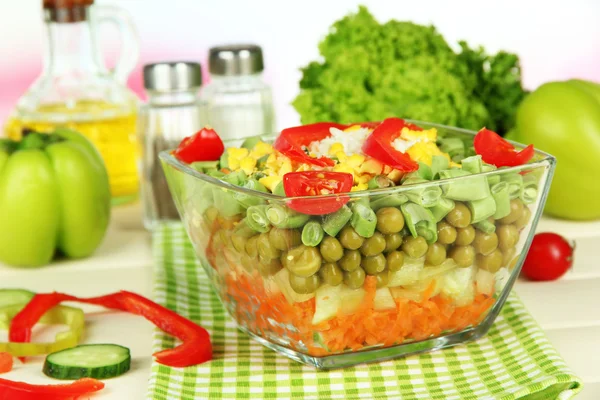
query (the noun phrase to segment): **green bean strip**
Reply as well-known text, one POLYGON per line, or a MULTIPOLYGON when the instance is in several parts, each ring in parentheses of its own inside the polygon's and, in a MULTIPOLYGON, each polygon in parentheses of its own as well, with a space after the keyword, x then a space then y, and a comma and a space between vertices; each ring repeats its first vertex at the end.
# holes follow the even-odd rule
POLYGON ((243 142, 241 146, 243 148, 250 150, 254 149, 254 148, 258 142, 262 141, 261 140, 260 136, 250 136, 252 137, 247 137, 243 142))
POLYGON ((217 187, 213 187, 213 197, 215 206, 224 217, 231 217, 235 215, 240 214, 243 210, 242 206, 237 202, 232 191, 223 188, 217 187))
POLYGON ((509 186, 507 182, 500 182, 491 187, 492 196, 496 204, 496 210, 493 215, 494 219, 499 219, 509 215, 511 211, 509 191, 509 186))
POLYGON ((246 181, 247 181, 247 177, 245 173, 241 170, 238 170, 225 175, 222 179, 224 181, 237 186, 243 186, 246 181))
POLYGON ((434 180, 439 179, 439 175, 440 171, 445 170, 449 168, 449 163, 448 159, 444 156, 432 156, 431 169, 432 175, 432 179, 434 180))
POLYGON ((468 157, 464 159, 461 161, 462 169, 473 174, 480 173, 482 172, 482 166, 483 164, 482 159, 480 155, 475 155, 477 156, 468 157))
POLYGON ((371 201, 371 207, 375 212, 381 208, 386 207, 398 207, 408 202, 408 197, 403 193, 393 193, 395 194, 383 195, 375 200, 371 201))
POLYGON ((442 197, 438 203, 434 206, 429 208, 436 222, 440 222, 455 206, 455 201, 442 197))
POLYGON ((350 222, 357 234, 365 238, 369 238, 372 237, 375 231, 376 226, 377 222, 377 218, 375 213, 370 207, 363 204, 364 203, 357 202, 352 205, 352 211, 353 213, 350 222))
POLYGON ((273 194, 284 197, 286 197, 286 194, 284 188, 283 181, 280 181, 275 187, 273 191, 273 194))
POLYGON ((218 170, 211 170, 206 172, 206 174, 212 177, 214 177, 218 179, 221 179, 226 176, 226 174, 218 170))
POLYGON ((459 160, 460 159, 464 158, 465 150, 465 146, 463 141, 459 138, 445 138, 439 140, 439 147, 441 151, 447 153, 454 160, 456 156, 459 160))
POLYGON ((528 174, 523 177, 523 187, 520 195, 520 199, 526 204, 530 204, 534 202, 537 198, 538 192, 538 181, 536 177, 531 175, 532 174, 528 174))
POLYGON ((245 219, 248 226, 256 232, 263 233, 269 231, 270 227, 270 223, 266 215, 267 205, 258 205, 249 207, 246 212, 246 217, 245 219))
POLYGON ((310 219, 310 215, 302 214, 288 208, 288 207, 278 204, 270 204, 266 210, 266 216, 272 225, 278 228, 287 229, 300 228, 310 219))
POLYGON ((467 206, 471 212, 471 222, 476 223, 488 218, 493 215, 496 211, 496 204, 492 196, 485 197, 487 198, 467 202, 467 206))
POLYGON ((432 168, 428 165, 424 163, 420 162, 418 162, 419 168, 416 172, 417 176, 420 178, 428 181, 433 179, 433 175, 432 168))
MULTIPOLYGON (((483 199, 490 196, 490 191, 486 178, 481 176, 473 176, 473 177, 459 181, 442 184, 442 188, 446 197, 453 200, 462 201, 470 201, 483 199)), ((472 175, 470 173, 461 169, 452 169, 448 170, 440 171, 440 179, 446 179, 472 175)))
POLYGON ((485 233, 490 234, 495 232, 496 228, 495 224, 487 219, 481 221, 474 224, 475 228, 485 233))
POLYGON ((330 236, 335 237, 339 232, 346 224, 352 216, 352 212, 348 206, 345 205, 335 212, 327 215, 324 217, 324 221, 322 225, 323 230, 330 236))
POLYGON ((430 243, 437 241, 437 224, 430 210, 427 209, 418 204, 409 202, 401 206, 401 210, 405 219, 405 223, 413 237, 422 236, 430 243))
POLYGON ((368 190, 378 189, 383 188, 392 187, 394 186, 394 182, 384 175, 378 175, 369 180, 368 185, 368 190))
MULTIPOLYGON (((405 194, 409 200, 425 207, 432 207, 438 204, 442 195, 442 189, 438 185, 434 186, 430 186, 428 187, 415 189, 407 192, 405 194)), ((428 181, 418 178, 411 178, 406 180, 404 184, 416 184, 428 181)))
POLYGON ((490 172, 498 169, 497 168, 497 167, 493 165, 484 163, 482 165, 481 172, 490 172))
POLYGON ((322 240, 324 236, 324 232, 322 227, 320 223, 314 220, 308 222, 303 228, 301 236, 302 243, 307 246, 311 246, 314 247, 319 245, 322 240))
POLYGON ((523 186, 523 178, 520 174, 516 173, 511 173, 509 174, 505 174, 501 176, 501 180, 508 184, 508 188, 509 196, 511 200, 520 197, 523 186))
POLYGON ((220 169, 227 168, 229 167, 228 160, 228 151, 226 148, 225 150, 222 154, 219 160, 219 165, 220 169))
MULTIPOLYGON (((256 205, 265 204, 266 200, 254 194, 248 194, 240 192, 236 192, 233 197, 245 208, 256 205)), ((248 179, 243 185, 243 187, 248 189, 253 190, 264 193, 268 192, 267 188, 256 180, 254 179, 248 179)))

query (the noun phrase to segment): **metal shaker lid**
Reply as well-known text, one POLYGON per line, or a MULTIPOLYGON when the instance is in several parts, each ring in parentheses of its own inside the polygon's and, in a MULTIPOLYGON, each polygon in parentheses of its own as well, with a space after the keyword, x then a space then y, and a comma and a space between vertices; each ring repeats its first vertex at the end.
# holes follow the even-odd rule
POLYGON ((144 66, 143 73, 144 87, 148 90, 160 91, 164 92, 179 91, 199 88, 202 84, 202 80, 201 65, 196 62, 164 62, 149 64, 144 66))
POLYGON ((50 22, 69 23, 85 21, 87 18, 87 7, 94 4, 94 0, 42 0, 45 21, 50 22))
POLYGON ((232 76, 247 75, 254 74, 263 71, 264 68, 262 50, 259 46, 250 44, 242 44, 238 45, 229 45, 212 47, 209 52, 209 72, 214 75, 232 76))

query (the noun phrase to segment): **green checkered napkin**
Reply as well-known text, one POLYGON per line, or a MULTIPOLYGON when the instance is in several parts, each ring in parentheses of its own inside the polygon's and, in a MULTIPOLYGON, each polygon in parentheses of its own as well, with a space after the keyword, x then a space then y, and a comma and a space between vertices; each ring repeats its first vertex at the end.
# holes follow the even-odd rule
MULTIPOLYGON (((153 362, 147 399, 284 399, 536 399, 568 399, 581 390, 581 381, 571 371, 550 343, 535 321, 515 295, 511 296, 490 332, 486 337, 470 344, 395 360, 352 367, 341 370, 319 371, 292 361, 253 341, 245 334, 237 330, 233 321, 226 313, 212 290, 180 223, 160 226, 154 233, 155 269, 155 297, 158 302, 199 323, 210 331, 214 350, 214 361, 185 369, 170 368, 153 362)), ((154 351, 174 346, 174 340, 157 330, 155 337, 154 351)))

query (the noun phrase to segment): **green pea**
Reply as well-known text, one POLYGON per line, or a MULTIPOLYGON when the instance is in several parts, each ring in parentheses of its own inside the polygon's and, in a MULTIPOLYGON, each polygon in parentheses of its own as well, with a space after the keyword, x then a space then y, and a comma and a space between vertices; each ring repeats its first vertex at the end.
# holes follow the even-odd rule
POLYGON ((386 246, 386 242, 384 237, 380 232, 375 232, 373 236, 365 240, 363 244, 360 249, 361 253, 365 256, 372 256, 383 252, 386 246))
POLYGON ((326 236, 321 242, 319 247, 321 255, 326 262, 336 262, 341 259, 344 254, 344 250, 342 246, 339 241, 335 238, 330 236, 326 236))
POLYGON ((376 275, 384 270, 386 266, 386 257, 381 253, 374 256, 364 257, 361 262, 361 266, 367 274, 372 275, 376 275))
POLYGON ((303 294, 308 294, 313 293, 317 290, 321 283, 320 276, 316 274, 306 277, 302 276, 298 276, 292 273, 291 273, 289 277, 289 282, 291 287, 296 293, 303 294))
POLYGON ((391 234, 385 235, 386 246, 384 250, 386 252, 391 252, 399 248, 401 245, 403 241, 402 235, 399 233, 395 233, 391 234))
POLYGON ((502 251, 503 256, 502 265, 505 266, 511 266, 511 264, 514 260, 516 257, 516 248, 514 247, 509 249, 502 251))
POLYGON ((467 206, 462 203, 457 202, 454 208, 449 212, 445 218, 448 223, 453 226, 457 228, 465 228, 470 224, 471 220, 471 213, 467 206))
POLYGON ((522 212, 521 216, 514 222, 515 227, 520 231, 522 229, 529 223, 531 217, 531 213, 530 209, 526 206, 524 206, 522 212))
POLYGON ((390 271, 387 269, 383 271, 376 275, 377 288, 381 288, 386 286, 389 282, 390 276, 390 271))
POLYGON ((438 243, 434 243, 429 245, 426 255, 426 265, 436 266, 441 264, 445 261, 446 257, 446 249, 444 245, 438 243))
POLYGON ((258 255, 257 243, 259 235, 258 235, 248 238, 245 245, 245 250, 248 255, 253 258, 256 258, 258 255))
POLYGON ((270 230, 269 235, 269 239, 272 246, 276 249, 283 251, 289 250, 291 248, 297 246, 301 244, 301 234, 295 229, 283 229, 274 227, 270 230))
POLYGON ((219 215, 219 212, 217 208, 213 206, 207 208, 204 213, 204 218, 209 227, 212 227, 213 225, 216 221, 219 215))
POLYGON ((404 240, 402 245, 402 249, 406 255, 412 258, 419 258, 425 255, 428 249, 428 246, 426 241, 423 237, 419 236, 415 238, 411 236, 404 240))
POLYGON ((262 276, 268 277, 273 275, 278 272, 282 269, 282 265, 279 259, 275 258, 275 259, 266 260, 260 259, 258 265, 258 269, 262 276))
POLYGON ((269 233, 263 233, 259 235, 257 242, 257 248, 259 256, 267 260, 280 257, 281 251, 275 248, 271 243, 269 239, 269 233))
POLYGON ((518 243, 519 239, 519 233, 517 228, 513 225, 502 225, 497 228, 496 232, 498 237, 498 245, 500 249, 504 251, 509 249, 513 247, 518 243))
POLYGON ((442 221, 437 224, 438 240, 441 244, 446 244, 446 245, 454 243, 457 237, 457 230, 451 225, 444 221, 442 221))
POLYGON ((473 263, 475 259, 475 249, 471 246, 455 246, 449 251, 448 256, 456 262, 458 266, 463 268, 470 267, 473 263))
POLYGON ((487 255, 479 254, 478 253, 476 261, 479 268, 483 269, 492 273, 496 273, 503 265, 503 255, 501 251, 496 249, 487 255))
POLYGON ((365 272, 362 268, 358 268, 350 272, 344 272, 344 282, 349 288, 353 289, 357 289, 363 286, 366 277, 365 272))
POLYGON ((306 277, 313 275, 319 270, 322 260, 320 253, 316 248, 303 245, 301 245, 292 249, 288 252, 283 260, 283 264, 289 271, 297 276, 306 277))
POLYGON ((338 267, 336 263, 326 263, 320 268, 319 273, 320 277, 323 282, 332 286, 336 286, 342 283, 343 279, 343 271, 338 267))
POLYGON ((388 254, 386 259, 387 269, 392 272, 395 272, 401 269, 403 265, 404 261, 404 253, 401 251, 393 251, 388 254))
POLYGON ((339 261, 339 266, 345 271, 350 272, 360 267, 361 261, 361 253, 357 250, 347 250, 344 255, 339 261))
POLYGON ((343 247, 350 250, 356 250, 360 248, 364 242, 364 238, 357 234, 352 226, 348 225, 343 228, 339 235, 339 240, 343 247))
POLYGON ((380 209, 376 212, 377 222, 376 226, 378 231, 384 234, 388 234, 397 233, 401 231, 405 223, 403 215, 400 210, 394 207, 385 207, 380 209))
POLYGON ((487 255, 491 254, 495 250, 497 249, 499 241, 496 233, 485 233, 478 230, 473 241, 473 246, 476 252, 480 254, 487 255))
POLYGON ((464 246, 471 244, 475 238, 475 231, 474 226, 470 225, 464 228, 458 228, 457 231, 457 235, 456 239, 454 243, 455 245, 464 246))
POLYGON ((522 215, 524 208, 526 208, 519 198, 510 200, 510 214, 498 220, 502 224, 511 224, 518 220, 522 215))

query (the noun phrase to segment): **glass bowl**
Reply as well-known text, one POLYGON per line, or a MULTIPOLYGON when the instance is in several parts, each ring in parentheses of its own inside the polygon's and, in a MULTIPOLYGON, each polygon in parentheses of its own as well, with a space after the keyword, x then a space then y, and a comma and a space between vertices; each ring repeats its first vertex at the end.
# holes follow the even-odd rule
MULTIPOLYGON (((545 202, 556 160, 545 152, 537 151, 530 164, 426 182, 336 195, 288 198, 235 186, 199 172, 165 152, 160 155, 171 193, 199 260, 225 308, 240 328, 260 343, 290 358, 320 369, 328 369, 381 360, 452 346, 476 339, 486 334, 503 306, 522 266, 545 202), (311 216, 292 210, 305 203, 346 205, 326 216, 311 216), (365 219, 372 222, 370 209, 376 212, 376 231, 360 235, 365 219), (326 233, 318 246, 303 245, 303 232, 308 244, 318 243, 321 227, 326 233), (490 203, 495 211, 490 216, 490 203)), ((416 121, 421 127, 436 127, 438 135, 471 141, 475 132, 416 121)), ((264 137, 265 142, 275 137, 264 137)))

